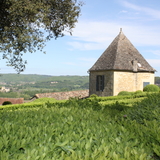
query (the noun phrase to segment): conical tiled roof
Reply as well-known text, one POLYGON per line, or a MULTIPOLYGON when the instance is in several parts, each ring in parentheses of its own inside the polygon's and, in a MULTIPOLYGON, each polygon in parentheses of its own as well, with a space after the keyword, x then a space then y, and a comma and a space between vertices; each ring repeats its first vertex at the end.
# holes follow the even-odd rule
POLYGON ((113 41, 100 57, 96 62, 90 69, 89 71, 107 70, 111 70, 136 71, 142 71, 151 72, 155 72, 155 69, 150 66, 149 64, 139 52, 132 44, 128 39, 124 34, 123 34, 122 29, 119 34, 113 41))

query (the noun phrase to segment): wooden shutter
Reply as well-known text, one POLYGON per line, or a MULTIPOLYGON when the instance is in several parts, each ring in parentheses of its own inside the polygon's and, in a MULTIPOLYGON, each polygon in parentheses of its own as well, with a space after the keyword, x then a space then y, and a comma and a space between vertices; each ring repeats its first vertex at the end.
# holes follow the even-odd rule
POLYGON ((99 91, 99 76, 96 76, 96 91, 99 91))
POLYGON ((102 75, 102 92, 104 89, 104 75, 102 75))

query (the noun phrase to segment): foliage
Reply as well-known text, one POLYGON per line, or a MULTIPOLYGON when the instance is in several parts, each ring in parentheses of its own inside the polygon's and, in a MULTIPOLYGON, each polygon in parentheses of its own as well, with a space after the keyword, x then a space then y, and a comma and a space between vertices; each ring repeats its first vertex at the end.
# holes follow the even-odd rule
POLYGON ((157 94, 148 94, 146 99, 144 99, 139 103, 138 103, 132 108, 128 114, 128 115, 132 120, 136 120, 139 123, 145 123, 144 120, 144 119, 150 121, 154 119, 155 119, 160 122, 160 116, 159 118, 160 110, 160 93, 155 93, 157 94))
POLYGON ((34 103, 43 102, 43 103, 46 102, 50 102, 51 103, 57 101, 57 100, 53 98, 49 98, 45 97, 46 98, 40 98, 33 101, 34 103))
POLYGON ((136 103, 141 101, 147 97, 134 98, 130 97, 131 98, 113 100, 105 101, 100 101, 99 104, 102 104, 100 105, 107 107, 105 106, 113 108, 114 107, 119 107, 119 104, 121 107, 121 105, 125 107, 127 107, 125 106, 131 107, 136 103))
POLYGON ((4 107, 5 106, 0 106, 0 110, 4 110, 2 109, 9 110, 23 109, 26 108, 24 109, 29 108, 44 108, 42 107, 50 108, 50 106, 54 106, 58 105, 60 106, 65 105, 63 104, 67 101, 65 100, 56 100, 52 98, 39 98, 41 99, 37 99, 33 101, 26 103, 20 104, 8 105, 4 107))
POLYGON ((35 94, 42 93, 47 93, 63 91, 65 87, 67 91, 76 90, 81 90, 88 89, 89 87, 89 81, 88 83, 89 77, 87 76, 58 76, 38 75, 34 75, 16 74, 4 74, 0 76, 0 82, 6 87, 11 89, 11 92, 5 93, 0 93, 0 97, 15 98, 23 97, 26 101, 27 100, 31 99, 35 94))
POLYGON ((14 98, 19 98, 19 96, 17 92, 0 92, 0 97, 14 98))
POLYGON ((138 90, 133 93, 138 94, 142 94, 144 92, 140 90, 138 90))
POLYGON ((77 20, 80 14, 80 10, 82 3, 75 0, 33 0, 32 1, 28 0, 1 0, 0 3, 0 50, 3 54, 2 58, 7 60, 8 65, 12 66, 19 73, 25 69, 26 61, 23 61, 22 57, 24 53, 29 52, 34 52, 38 50, 42 51, 46 41, 52 38, 57 38, 64 35, 64 32, 68 32, 71 34, 77 20))
MULTIPOLYGON (((131 99, 131 100, 139 98, 144 98, 148 95, 146 94, 151 94, 149 93, 141 92, 143 93, 134 94, 136 93, 130 95, 118 96, 120 95, 116 96, 101 97, 96 97, 96 100, 100 101, 98 102, 103 102, 103 101, 107 103, 110 103, 110 101, 114 101, 113 102, 122 100, 123 101, 124 100, 131 99)), ((88 99, 92 99, 90 96, 88 99)))
POLYGON ((155 84, 156 84, 160 85, 160 77, 155 77, 155 84))
POLYGON ((4 105, 8 105, 13 104, 9 101, 5 101, 1 104, 4 105))
MULTIPOLYGON (((83 99, 73 98, 62 104, 52 104, 46 103, 46 105, 42 104, 38 108, 33 106, 29 108, 10 110, 5 108, 0 111, 0 121, 1 125, 0 132, 1 137, 0 138, 0 159, 4 160, 11 159, 26 159, 30 160, 35 159, 39 160, 48 159, 64 159, 73 160, 71 159, 80 160, 80 159, 87 160, 118 160, 122 159, 126 160, 130 159, 139 160, 155 160, 160 158, 160 149, 159 145, 160 137, 159 133, 160 129, 160 122, 158 118, 159 113, 153 115, 151 119, 147 120, 147 115, 144 116, 143 123, 139 123, 135 119, 131 119, 130 111, 133 112, 132 108, 124 106, 121 104, 117 103, 109 107, 101 107, 96 98, 83 99)), ((159 98, 159 94, 155 95, 151 95, 149 99, 147 99, 138 104, 150 105, 154 104, 158 105, 159 98)), ((30 106, 35 104, 30 102, 30 106)))
POLYGON ((93 94, 89 96, 91 97, 89 98, 94 98, 99 97, 95 94, 93 94))
POLYGON ((145 86, 143 90, 145 92, 159 92, 160 90, 158 86, 153 84, 148 84, 150 85, 145 86))
POLYGON ((25 100, 30 99, 30 96, 26 94, 22 94, 15 92, 0 92, 0 97, 9 98, 24 98, 25 100))
POLYGON ((134 94, 132 93, 134 92, 122 91, 118 93, 118 96, 123 96, 130 95, 134 94))

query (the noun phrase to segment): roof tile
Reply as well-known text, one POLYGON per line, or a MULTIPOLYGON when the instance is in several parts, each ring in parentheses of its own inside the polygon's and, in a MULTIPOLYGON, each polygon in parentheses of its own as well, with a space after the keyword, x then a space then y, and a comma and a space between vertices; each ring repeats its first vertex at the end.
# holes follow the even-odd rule
POLYGON ((133 45, 129 40, 124 34, 123 34, 122 29, 116 38, 115 38, 109 46, 99 58, 96 62, 90 69, 89 71, 108 70, 118 70, 135 71, 135 65, 134 61, 136 61, 137 68, 137 72, 138 71, 155 72, 155 69, 150 66, 150 65, 139 52, 133 45))

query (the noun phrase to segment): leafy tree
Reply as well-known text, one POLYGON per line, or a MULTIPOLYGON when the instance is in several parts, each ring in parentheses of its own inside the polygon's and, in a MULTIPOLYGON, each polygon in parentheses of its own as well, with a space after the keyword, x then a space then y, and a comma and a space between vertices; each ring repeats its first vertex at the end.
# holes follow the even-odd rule
POLYGON ((71 34, 77 20, 80 14, 80 9, 83 3, 76 0, 0 0, 0 52, 2 52, 2 58, 7 60, 7 65, 12 67, 19 73, 23 71, 27 62, 22 58, 24 53, 29 52, 34 52, 38 50, 42 51, 46 41, 52 38, 57 38, 63 36, 66 31, 71 34))
POLYGON ((155 82, 156 84, 160 84, 160 77, 155 77, 155 82))

